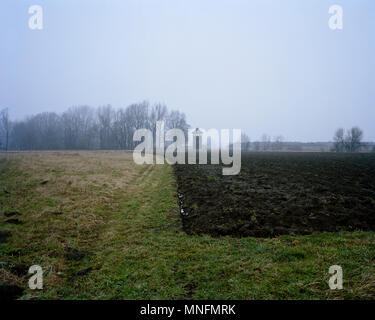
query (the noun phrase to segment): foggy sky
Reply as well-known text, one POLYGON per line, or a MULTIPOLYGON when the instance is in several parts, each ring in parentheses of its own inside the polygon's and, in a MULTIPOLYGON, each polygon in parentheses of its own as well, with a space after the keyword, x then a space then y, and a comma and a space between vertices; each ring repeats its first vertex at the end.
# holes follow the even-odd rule
POLYGON ((109 104, 115 107, 125 107, 131 103, 145 100, 165 103, 170 108, 185 112, 189 123, 194 127, 211 128, 241 128, 255 141, 265 132, 271 136, 282 135, 289 141, 330 141, 336 128, 357 125, 364 130, 366 140, 375 140, 375 2, 371 0, 168 0, 0 0, 0 108, 9 107, 12 118, 18 119, 43 111, 61 112, 74 105, 90 105, 94 107, 109 104), (328 28, 328 8, 334 4, 340 4, 344 10, 344 30, 334 32, 328 28), (42 5, 44 12, 44 30, 37 31, 28 29, 28 7, 34 4, 42 5))

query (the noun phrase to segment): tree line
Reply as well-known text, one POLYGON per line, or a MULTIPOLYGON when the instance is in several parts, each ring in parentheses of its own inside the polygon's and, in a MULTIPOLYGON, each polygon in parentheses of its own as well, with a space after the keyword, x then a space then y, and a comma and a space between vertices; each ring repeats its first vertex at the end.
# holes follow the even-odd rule
POLYGON ((333 147, 333 151, 338 152, 358 152, 361 148, 362 146, 363 132, 360 128, 356 127, 352 127, 351 129, 346 130, 346 134, 344 129, 342 128, 337 129, 333 138, 334 142, 333 147))
MULTIPOLYGON (((190 126, 187 123, 185 114, 175 110, 168 110, 167 106, 160 104, 151 105, 146 101, 139 103, 134 103, 125 108, 116 109, 109 105, 96 108, 85 106, 74 106, 62 113, 48 112, 39 113, 20 121, 11 121, 7 108, 0 111, 0 150, 96 150, 100 149, 107 150, 132 150, 138 142, 133 142, 133 135, 135 130, 143 128, 150 129, 155 134, 157 121, 165 120, 165 130, 176 128, 182 129, 186 134, 190 126)), ((241 137, 243 151, 263 151, 302 150, 302 145, 295 143, 285 142, 283 136, 278 136, 273 139, 265 133, 260 140, 251 142, 249 137, 243 133, 241 137)), ((340 128, 334 134, 332 152, 356 152, 366 149, 366 144, 362 142, 363 132, 358 126, 347 130, 340 128)), ((375 145, 372 149, 375 153, 375 145)))
POLYGON ((284 145, 284 137, 281 135, 277 136, 272 139, 270 135, 264 134, 262 135, 261 139, 253 142, 252 143, 248 135, 244 133, 242 133, 241 138, 242 150, 245 151, 280 151, 283 149, 284 145))
POLYGON ((133 142, 133 135, 135 130, 143 128, 150 129, 155 134, 157 121, 164 120, 166 129, 178 128, 186 132, 189 127, 184 113, 174 110, 168 110, 167 106, 160 104, 151 105, 145 101, 140 103, 134 103, 125 108, 116 109, 109 105, 96 108, 85 106, 73 106, 61 114, 53 112, 45 112, 36 114, 21 121, 10 121, 8 109, 3 109, 0 113, 0 149, 5 150, 94 150, 98 149, 109 150, 122 150, 133 149, 138 142, 133 142))
POLYGON ((244 132, 241 136, 242 150, 245 151, 319 151, 324 152, 328 151, 337 152, 357 152, 361 151, 366 152, 370 151, 375 152, 375 144, 370 142, 363 142, 363 131, 358 127, 353 127, 345 131, 343 128, 338 128, 333 137, 333 142, 315 142, 317 143, 309 142, 286 142, 282 135, 277 136, 272 139, 269 135, 265 134, 258 140, 251 142, 249 137, 244 132))

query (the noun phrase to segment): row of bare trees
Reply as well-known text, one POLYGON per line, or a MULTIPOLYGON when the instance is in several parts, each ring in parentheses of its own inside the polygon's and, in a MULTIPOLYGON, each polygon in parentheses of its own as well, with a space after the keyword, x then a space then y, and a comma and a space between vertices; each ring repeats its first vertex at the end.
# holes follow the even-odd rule
POLYGON ((269 135, 265 134, 263 134, 260 140, 261 141, 257 141, 251 142, 249 136, 243 133, 241 136, 242 148, 242 150, 247 151, 271 151, 269 150, 275 151, 279 151, 283 149, 284 138, 280 135, 275 137, 272 140, 269 135))
POLYGON ((363 132, 360 128, 356 127, 352 127, 351 129, 346 130, 346 134, 344 129, 342 128, 337 129, 334 136, 334 140, 333 151, 338 152, 358 152, 361 148, 362 146, 363 132))
MULTIPOLYGON (((242 134, 241 138, 243 151, 278 151, 287 150, 300 151, 304 148, 309 151, 314 150, 315 152, 319 144, 321 151, 329 151, 332 145, 329 143, 311 143, 285 142, 283 136, 277 136, 272 139, 268 134, 263 134, 260 140, 251 142, 249 137, 245 134, 242 134)), ((336 132, 333 139, 334 139, 332 151, 337 152, 346 152, 371 151, 375 152, 375 145, 362 142, 363 136, 363 131, 358 127, 353 127, 345 131, 343 128, 339 128, 336 132)))
POLYGON ((133 104, 123 109, 115 109, 109 105, 97 108, 86 106, 71 107, 61 114, 50 112, 39 113, 24 120, 11 122, 6 108, 1 112, 0 123, 0 132, 1 150, 58 150, 65 149, 69 150, 88 149, 133 149, 135 145, 133 141, 133 135, 136 129, 145 128, 156 131, 156 121, 165 120, 166 129, 177 128, 187 131, 189 127, 186 121, 185 114, 178 111, 169 111, 165 105, 157 104, 152 106, 147 102, 133 104))

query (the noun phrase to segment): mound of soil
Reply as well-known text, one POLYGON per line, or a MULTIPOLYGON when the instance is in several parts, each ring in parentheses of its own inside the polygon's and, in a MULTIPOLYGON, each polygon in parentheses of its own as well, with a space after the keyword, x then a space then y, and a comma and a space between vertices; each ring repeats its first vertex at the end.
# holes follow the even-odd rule
POLYGON ((209 234, 214 236, 229 235, 238 236, 271 237, 284 234, 308 234, 316 231, 363 230, 375 230, 375 154, 298 153, 249 153, 242 156, 242 168, 240 174, 235 176, 223 176, 221 165, 174 165, 178 186, 178 192, 184 228, 188 234, 209 234))

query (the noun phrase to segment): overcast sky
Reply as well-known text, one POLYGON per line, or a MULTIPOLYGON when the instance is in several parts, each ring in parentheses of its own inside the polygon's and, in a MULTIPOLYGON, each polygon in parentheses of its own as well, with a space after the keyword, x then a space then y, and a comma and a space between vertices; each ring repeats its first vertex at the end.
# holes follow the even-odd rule
POLYGON ((375 140, 375 0, 138 0, 0 0, 0 108, 8 107, 14 119, 44 111, 62 112, 72 105, 86 105, 97 106, 109 104, 115 107, 125 107, 131 103, 145 100, 165 103, 169 108, 184 111, 191 125, 206 128, 242 128, 254 141, 264 133, 274 136, 281 134, 288 140, 311 141, 330 141, 336 128, 357 125, 364 129, 366 140, 375 140), (333 31, 328 27, 328 8, 335 3, 344 8, 344 29, 333 31), (34 4, 41 5, 44 11, 44 30, 30 30, 28 26, 28 8, 34 4))

